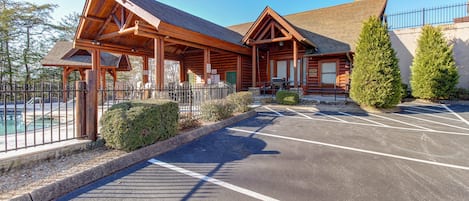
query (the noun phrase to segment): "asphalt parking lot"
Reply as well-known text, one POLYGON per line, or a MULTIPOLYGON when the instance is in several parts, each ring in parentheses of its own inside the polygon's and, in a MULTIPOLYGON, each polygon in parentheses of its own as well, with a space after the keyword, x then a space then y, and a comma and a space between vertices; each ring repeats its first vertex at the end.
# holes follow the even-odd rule
POLYGON ((400 113, 375 114, 319 111, 312 107, 263 106, 257 109, 257 116, 226 128, 143 163, 139 164, 70 193, 58 200, 251 200, 468 200, 469 193, 469 107, 461 105, 422 105, 404 104, 400 113))

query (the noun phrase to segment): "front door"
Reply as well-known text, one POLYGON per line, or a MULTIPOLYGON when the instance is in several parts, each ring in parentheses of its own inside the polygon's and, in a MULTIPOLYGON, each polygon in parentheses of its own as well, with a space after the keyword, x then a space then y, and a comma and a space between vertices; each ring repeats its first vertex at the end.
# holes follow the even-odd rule
POLYGON ((232 85, 236 85, 237 77, 237 72, 226 72, 226 81, 227 83, 232 85))

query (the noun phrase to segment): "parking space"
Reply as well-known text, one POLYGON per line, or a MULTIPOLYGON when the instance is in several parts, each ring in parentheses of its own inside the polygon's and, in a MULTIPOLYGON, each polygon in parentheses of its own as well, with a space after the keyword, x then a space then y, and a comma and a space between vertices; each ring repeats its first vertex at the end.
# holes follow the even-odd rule
POLYGON ((148 161, 71 193, 61 199, 112 200, 135 199, 189 200, 465 200, 469 195, 469 124, 469 109, 463 106, 453 105, 423 105, 403 104, 401 112, 380 114, 355 113, 339 111, 321 111, 312 107, 265 106, 258 108, 258 116, 224 129, 148 161))

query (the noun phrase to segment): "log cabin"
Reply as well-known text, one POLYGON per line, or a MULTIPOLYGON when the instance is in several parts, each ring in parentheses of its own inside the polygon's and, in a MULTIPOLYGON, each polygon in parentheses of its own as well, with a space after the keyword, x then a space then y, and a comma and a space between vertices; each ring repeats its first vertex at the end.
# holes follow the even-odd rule
MULTIPOLYGON (((288 88, 301 89, 306 95, 332 89, 347 90, 352 67, 355 44, 361 31, 362 23, 371 16, 383 16, 387 0, 358 0, 341 5, 282 16, 269 7, 265 8, 254 22, 245 23, 228 27, 224 27, 154 0, 86 0, 81 19, 75 36, 74 48, 85 49, 92 53, 92 69, 98 73, 101 68, 99 55, 103 51, 143 57, 143 71, 150 69, 148 58, 155 58, 154 64, 156 81, 155 88, 164 88, 164 60, 172 60, 180 62, 180 81, 197 82, 208 84, 220 81, 235 84, 238 90, 246 90, 250 87, 269 87, 273 79, 281 79, 285 81, 288 88)), ((142 74, 142 82, 148 82, 148 74, 142 74)))

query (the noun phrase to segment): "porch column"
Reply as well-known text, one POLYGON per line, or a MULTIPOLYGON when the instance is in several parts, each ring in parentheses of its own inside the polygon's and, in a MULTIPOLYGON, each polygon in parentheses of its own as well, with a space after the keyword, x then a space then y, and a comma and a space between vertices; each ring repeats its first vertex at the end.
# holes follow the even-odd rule
POLYGON ((156 38, 154 39, 155 45, 154 44, 155 48, 154 55, 155 53, 156 76, 156 87, 158 90, 162 90, 164 87, 164 44, 164 40, 160 38, 156 38))
POLYGON ((242 57, 238 55, 237 58, 237 71, 236 76, 237 74, 236 83, 236 89, 237 91, 241 91, 242 87, 241 78, 242 80, 242 57))
POLYGON ((149 69, 148 56, 143 56, 143 64, 142 77, 142 81, 144 85, 147 83, 148 83, 149 73, 149 69))
POLYGON ((87 70, 86 75, 87 86, 88 92, 86 98, 86 120, 87 118, 86 127, 86 134, 88 135, 88 139, 93 140, 91 141, 96 141, 97 137, 98 109, 98 98, 97 96, 99 80, 98 76, 100 71, 100 50, 96 49, 92 49, 92 70, 87 70))
POLYGON ((70 68, 72 67, 64 67, 63 74, 63 79, 62 77, 63 84, 62 82, 63 92, 62 97, 63 95, 63 101, 66 102, 68 98, 67 96, 68 92, 67 86, 69 74, 70 75, 72 71, 73 73, 73 69, 70 68))
POLYGON ((293 59, 294 75, 294 88, 298 88, 298 51, 297 44, 296 40, 293 40, 293 59))
POLYGON ((210 49, 204 49, 204 77, 203 77, 205 84, 208 84, 209 75, 210 75, 208 71, 209 65, 211 69, 211 63, 210 59, 211 57, 211 53, 210 49))
POLYGON ((253 45, 252 50, 252 87, 256 87, 256 78, 257 74, 256 76, 257 60, 257 46, 255 45, 253 45))

